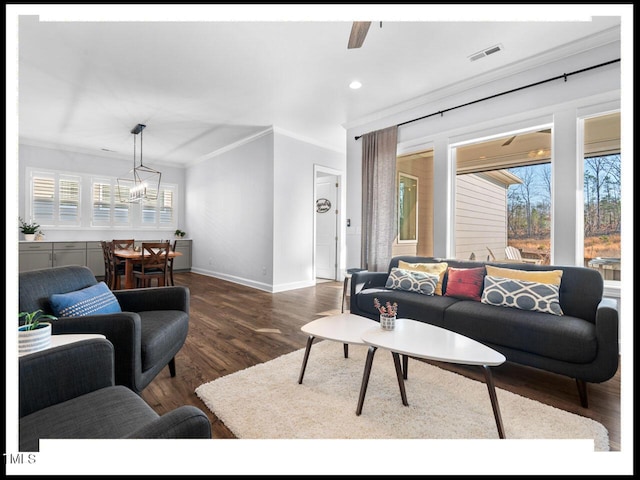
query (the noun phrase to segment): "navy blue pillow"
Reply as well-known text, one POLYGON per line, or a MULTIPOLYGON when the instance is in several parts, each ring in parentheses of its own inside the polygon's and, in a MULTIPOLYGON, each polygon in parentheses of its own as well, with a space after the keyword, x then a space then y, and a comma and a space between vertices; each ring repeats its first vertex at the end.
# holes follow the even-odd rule
POLYGON ((122 311, 120 306, 116 298, 104 282, 76 291, 63 294, 51 294, 50 301, 54 316, 59 317, 72 317, 108 313, 116 313, 122 311))

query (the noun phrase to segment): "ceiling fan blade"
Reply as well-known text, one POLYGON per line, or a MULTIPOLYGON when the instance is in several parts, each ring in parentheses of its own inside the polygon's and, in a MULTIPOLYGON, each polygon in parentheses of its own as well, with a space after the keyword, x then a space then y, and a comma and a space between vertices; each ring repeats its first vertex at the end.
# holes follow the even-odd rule
POLYGON ((516 137, 515 135, 514 135, 502 144, 502 146, 507 146, 511 144, 516 137))
POLYGON ((348 43, 348 49, 359 48, 361 47, 364 41, 370 26, 372 22, 353 22, 351 31, 348 43))

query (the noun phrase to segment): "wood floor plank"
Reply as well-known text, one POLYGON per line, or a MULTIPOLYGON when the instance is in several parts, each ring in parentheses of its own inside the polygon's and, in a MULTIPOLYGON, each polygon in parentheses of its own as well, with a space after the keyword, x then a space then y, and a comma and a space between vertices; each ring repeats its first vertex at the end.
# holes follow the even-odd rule
MULTIPOLYGON (((168 367, 164 369, 141 395, 157 413, 163 414, 182 405, 194 405, 206 412, 211 422, 213 438, 234 439, 234 435, 203 403, 194 392, 199 385, 305 347, 307 336, 299 329, 305 324, 330 312, 339 313, 342 299, 342 282, 323 282, 311 287, 273 294, 195 273, 175 273, 175 284, 188 286, 191 293, 190 328, 186 343, 176 357, 176 377, 170 378, 168 367)), ((492 369, 495 386, 500 388, 600 422, 608 429, 611 451, 620 451, 621 430, 620 369, 611 380, 600 384, 588 384, 589 408, 580 407, 575 381, 567 377, 508 362, 492 369)), ((482 370, 474 367, 429 362, 443 368, 480 381, 484 381, 482 370)))

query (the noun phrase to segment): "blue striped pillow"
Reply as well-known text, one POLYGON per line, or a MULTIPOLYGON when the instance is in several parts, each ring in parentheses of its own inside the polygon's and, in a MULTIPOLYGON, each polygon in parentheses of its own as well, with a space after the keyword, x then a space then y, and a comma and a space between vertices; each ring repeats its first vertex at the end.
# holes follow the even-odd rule
POLYGON ((71 317, 91 315, 96 314, 113 313, 122 312, 121 308, 116 298, 104 282, 101 282, 97 284, 80 290, 63 294, 51 294, 50 301, 54 315, 58 317, 71 317))

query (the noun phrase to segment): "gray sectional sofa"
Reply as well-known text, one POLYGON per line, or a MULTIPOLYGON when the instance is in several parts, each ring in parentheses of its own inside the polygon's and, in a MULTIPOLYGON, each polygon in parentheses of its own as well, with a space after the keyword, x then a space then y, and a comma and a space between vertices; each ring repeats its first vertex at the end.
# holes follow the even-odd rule
POLYGON ((502 353, 508 361, 534 367, 575 378, 582 406, 588 407, 587 382, 600 383, 612 378, 618 369, 619 359, 618 331, 620 322, 614 300, 603 299, 603 279, 597 271, 586 268, 569 266, 543 266, 530 264, 473 262, 427 257, 401 256, 392 258, 387 272, 356 272, 351 279, 350 313, 378 320, 379 313, 374 306, 374 298, 378 298, 381 303, 398 302, 398 318, 410 318, 448 329, 476 340, 502 353), (563 270, 559 291, 559 300, 563 316, 483 303, 479 301, 446 296, 448 275, 443 276, 443 295, 425 295, 416 292, 385 288, 391 269, 397 267, 400 261, 411 263, 447 263, 448 267, 461 268, 485 267, 489 265, 505 268, 532 271, 563 270))

